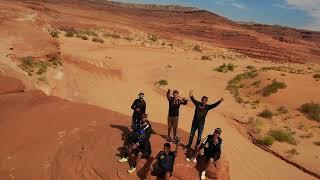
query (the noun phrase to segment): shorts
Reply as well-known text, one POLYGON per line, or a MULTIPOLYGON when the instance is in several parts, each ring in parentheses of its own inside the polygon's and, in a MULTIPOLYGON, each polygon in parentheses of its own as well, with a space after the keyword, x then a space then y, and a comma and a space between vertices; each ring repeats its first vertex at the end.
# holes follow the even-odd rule
POLYGON ((168 124, 169 127, 177 128, 178 127, 178 123, 179 117, 178 116, 174 117, 167 116, 169 117, 167 118, 168 124))
POLYGON ((152 172, 151 173, 152 176, 163 177, 165 176, 166 172, 169 172, 170 173, 170 177, 172 176, 172 172, 174 171, 170 170, 167 170, 159 167, 159 165, 155 165, 152 172))
POLYGON ((216 152, 213 151, 206 147, 204 149, 204 156, 208 159, 212 158, 212 160, 213 158, 215 162, 217 160, 221 158, 220 157, 221 152, 220 151, 216 152))

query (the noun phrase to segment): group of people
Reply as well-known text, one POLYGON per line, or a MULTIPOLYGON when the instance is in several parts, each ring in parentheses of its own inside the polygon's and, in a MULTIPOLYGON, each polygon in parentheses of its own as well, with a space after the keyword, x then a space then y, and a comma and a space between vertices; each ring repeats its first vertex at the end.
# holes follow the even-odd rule
MULTIPOLYGON (((191 100, 195 106, 195 111, 193 119, 188 143, 184 149, 186 150, 191 149, 191 147, 195 133, 198 132, 198 136, 196 141, 194 157, 185 159, 188 161, 196 163, 199 156, 205 157, 205 165, 204 169, 201 173, 201 179, 205 179, 206 175, 206 171, 210 164, 216 162, 220 158, 223 141, 220 136, 221 132, 222 132, 220 128, 216 128, 212 134, 208 135, 201 144, 201 139, 204 128, 207 112, 216 107, 223 102, 223 98, 213 104, 207 104, 209 97, 203 96, 199 102, 193 97, 193 93, 191 90, 189 94, 191 100)), ((127 150, 123 155, 119 162, 129 162, 130 166, 128 173, 132 173, 136 170, 136 166, 142 158, 150 158, 152 152, 151 147, 150 139, 152 132, 152 127, 148 119, 148 115, 146 113, 146 103, 144 99, 144 93, 139 93, 138 98, 134 100, 131 109, 133 110, 131 130, 132 130, 127 139, 127 150)), ((180 143, 180 138, 177 134, 177 131, 179 119, 179 111, 181 105, 187 105, 189 100, 180 97, 178 91, 174 90, 171 96, 171 90, 168 88, 167 96, 169 107, 167 122, 168 120, 168 132, 165 143, 162 150, 158 154, 151 164, 148 173, 155 176, 162 177, 167 180, 172 176, 175 158, 177 154, 180 143), (171 152, 171 144, 173 143, 177 144, 175 150, 171 152)))

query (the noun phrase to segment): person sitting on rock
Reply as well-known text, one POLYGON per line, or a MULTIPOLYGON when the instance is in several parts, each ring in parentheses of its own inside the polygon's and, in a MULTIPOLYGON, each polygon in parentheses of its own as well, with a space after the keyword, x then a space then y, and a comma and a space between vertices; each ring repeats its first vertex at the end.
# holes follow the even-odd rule
POLYGON ((197 149, 195 158, 193 159, 188 159, 187 157, 187 161, 193 161, 195 164, 197 161, 197 156, 199 155, 204 156, 205 163, 204 168, 204 169, 201 173, 201 180, 205 179, 206 170, 208 169, 209 165, 215 162, 220 159, 221 154, 221 150, 223 143, 223 141, 221 137, 220 138, 221 132, 222 132, 220 128, 216 128, 213 134, 207 136, 205 140, 201 143, 200 147, 197 149), (208 145, 208 147, 204 147, 206 146, 207 143, 208 145))
POLYGON ((150 177, 151 175, 156 176, 162 178, 166 179, 164 180, 169 180, 172 175, 173 171, 175 157, 177 156, 179 142, 180 140, 178 136, 177 138, 175 151, 171 151, 171 147, 170 143, 165 143, 162 152, 161 150, 151 164, 150 167, 147 177, 151 178, 150 177), (155 159, 157 163, 155 165, 155 159))
POLYGON ((119 162, 128 162, 129 160, 130 168, 127 173, 132 173, 136 170, 136 166, 141 159, 142 158, 148 158, 151 154, 151 145, 149 140, 152 132, 151 124, 149 123, 147 114, 143 114, 140 129, 134 132, 133 131, 134 135, 132 137, 132 144, 133 145, 129 146, 128 150, 123 158, 120 159, 119 162))
POLYGON ((131 108, 133 111, 132 119, 132 123, 131 127, 133 131, 138 130, 139 128, 140 123, 142 118, 142 115, 145 114, 146 110, 146 103, 144 99, 144 93, 139 93, 138 96, 138 98, 134 100, 133 105, 132 103, 131 108))

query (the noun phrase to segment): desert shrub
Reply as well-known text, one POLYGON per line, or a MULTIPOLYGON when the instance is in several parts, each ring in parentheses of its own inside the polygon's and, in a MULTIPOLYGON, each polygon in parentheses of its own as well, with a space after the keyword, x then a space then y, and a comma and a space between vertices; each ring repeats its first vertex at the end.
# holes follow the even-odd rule
POLYGON ((59 38, 59 31, 57 29, 53 29, 51 30, 50 31, 50 35, 55 38, 59 38))
POLYGON ((256 81, 251 84, 253 86, 259 86, 261 82, 260 80, 258 81, 256 81))
POLYGON ((201 58, 201 60, 212 60, 210 56, 206 55, 203 55, 201 58))
POLYGON ((102 38, 98 37, 95 37, 91 39, 93 40, 91 41, 95 42, 102 43, 103 45, 104 41, 102 38))
POLYGON ((313 145, 320 146, 320 141, 316 141, 312 143, 315 144, 313 145))
POLYGON ((250 128, 253 132, 258 133, 260 133, 262 131, 263 125, 263 121, 259 119, 250 118, 248 122, 248 124, 249 124, 251 128, 250 128))
POLYGON ((165 67, 169 68, 173 68, 173 66, 172 65, 168 65, 165 67))
POLYGON ((313 75, 313 78, 318 79, 320 79, 320 74, 317 74, 313 75))
POLYGON ((264 97, 269 96, 272 94, 277 92, 279 90, 277 89, 282 89, 286 88, 286 84, 283 82, 278 82, 277 80, 273 80, 273 82, 262 89, 262 93, 264 97))
POLYGON ((289 143, 290 144, 296 145, 297 143, 294 137, 292 132, 291 131, 281 130, 269 130, 268 135, 269 135, 275 138, 276 141, 289 143))
POLYGON ((65 36, 68 37, 74 37, 74 36, 76 33, 74 29, 69 29, 65 31, 65 36))
POLYGON ((299 151, 298 153, 297 149, 293 148, 290 150, 286 151, 286 152, 290 158, 291 157, 297 155, 299 155, 299 151))
POLYGON ((130 41, 135 40, 133 38, 129 37, 125 37, 122 39, 128 40, 126 41, 130 41))
POLYGON ((277 107, 277 110, 279 113, 284 114, 288 113, 288 109, 286 107, 282 106, 281 105, 278 109, 277 107))
POLYGON ((279 74, 282 76, 286 76, 287 75, 283 73, 279 74))
POLYGON ((44 76, 40 76, 39 75, 38 80, 42 82, 47 82, 47 78, 44 76))
POLYGON ((274 143, 275 139, 273 136, 268 135, 263 138, 257 141, 264 145, 269 146, 270 146, 274 143))
POLYGON ((254 68, 254 66, 249 65, 245 67, 247 68, 245 69, 253 70, 254 68))
POLYGON ((200 45, 195 45, 193 48, 193 50, 198 52, 202 52, 202 49, 200 45))
POLYGON ((55 67, 59 66, 58 65, 62 66, 62 63, 59 57, 53 57, 47 61, 50 63, 55 67))
POLYGON ((159 86, 164 86, 168 85, 168 81, 163 79, 160 79, 156 84, 159 86))
POLYGON ((269 118, 269 119, 273 117, 274 116, 273 112, 267 109, 264 110, 257 115, 263 118, 269 118))
POLYGON ((37 72, 38 75, 40 75, 46 72, 47 70, 47 66, 46 65, 42 65, 42 67, 41 65, 37 72))
POLYGON ((320 104, 318 103, 310 102, 312 103, 306 103, 301 106, 300 106, 299 110, 306 115, 309 119, 317 121, 320 121, 320 104))
POLYGON ((81 30, 77 32, 81 34, 84 36, 98 37, 98 34, 96 32, 89 30, 81 30))
POLYGON ((84 40, 88 40, 88 37, 86 35, 78 34, 77 33, 76 37, 81 39, 84 40))
POLYGON ((233 71, 235 67, 235 65, 230 63, 228 64, 224 64, 226 63, 223 64, 218 67, 214 69, 215 71, 220 72, 227 73, 225 72, 233 71))
POLYGON ((117 39, 121 38, 120 34, 116 33, 104 33, 104 35, 103 36, 107 38, 109 37, 117 39))
POLYGON ((150 35, 149 37, 149 41, 150 40, 154 42, 158 41, 159 38, 155 35, 150 35))

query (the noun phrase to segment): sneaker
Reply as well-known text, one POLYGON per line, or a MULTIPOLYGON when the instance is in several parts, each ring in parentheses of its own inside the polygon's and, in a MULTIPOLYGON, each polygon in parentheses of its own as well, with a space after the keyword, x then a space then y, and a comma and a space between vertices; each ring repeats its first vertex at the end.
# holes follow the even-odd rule
POLYGON ((197 162, 196 158, 186 158, 186 161, 196 163, 197 162))
POLYGON ((202 171, 201 174, 201 180, 205 180, 206 179, 206 175, 205 177, 206 172, 204 171, 202 171))
POLYGON ((129 174, 131 174, 136 171, 136 167, 131 167, 128 171, 129 174))
POLYGON ((184 147, 184 150, 187 150, 191 148, 191 145, 188 145, 184 147))
POLYGON ((121 164, 123 162, 128 162, 128 158, 122 157, 124 158, 122 158, 118 160, 121 164))

